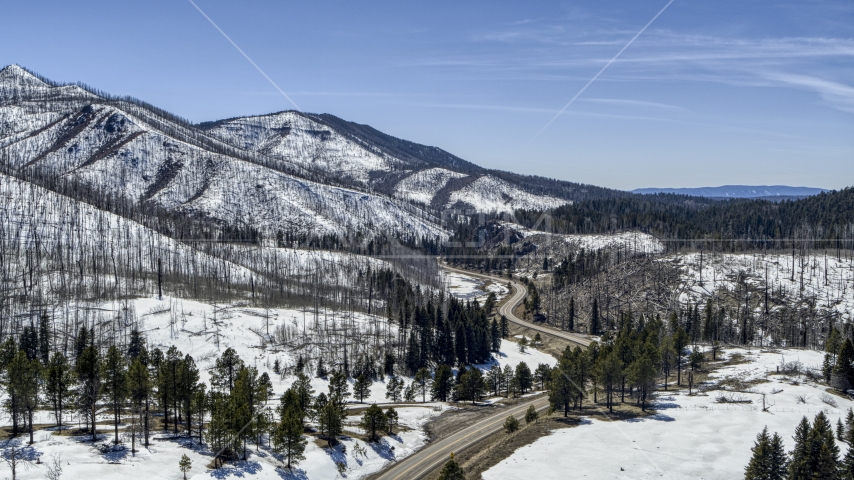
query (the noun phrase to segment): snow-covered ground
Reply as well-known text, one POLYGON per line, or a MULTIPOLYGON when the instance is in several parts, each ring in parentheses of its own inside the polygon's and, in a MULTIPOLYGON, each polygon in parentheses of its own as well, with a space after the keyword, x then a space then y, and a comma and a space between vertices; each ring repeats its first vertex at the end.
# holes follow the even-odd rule
MULTIPOLYGON (((194 463, 188 478, 326 479, 339 478, 336 464, 341 461, 348 467, 344 478, 353 479, 363 478, 381 469, 387 463, 411 454, 427 442, 423 426, 430 419, 453 407, 439 402, 416 403, 399 404, 394 408, 399 412, 402 429, 394 436, 387 436, 373 445, 346 435, 360 432, 358 415, 349 416, 345 422, 345 434, 340 445, 330 450, 310 436, 304 459, 292 472, 288 472, 269 450, 252 451, 248 461, 229 464, 219 470, 207 469, 213 452, 183 437, 156 431, 150 449, 142 449, 133 457, 128 450, 106 452, 97 447, 107 447, 112 439, 112 426, 99 426, 99 442, 93 445, 87 436, 73 437, 56 435, 52 428, 37 430, 34 435, 36 442, 25 455, 40 456, 43 463, 49 461, 52 454, 61 454, 64 478, 181 478, 177 466, 182 453, 188 455, 194 463)), ((311 310, 257 308, 244 304, 211 304, 188 299, 145 297, 123 302, 101 304, 96 310, 106 319, 127 317, 134 321, 144 334, 150 347, 168 348, 174 344, 182 353, 193 355, 204 382, 217 357, 228 347, 235 349, 244 362, 271 376, 274 392, 270 405, 277 405, 278 397, 296 380, 293 375, 278 376, 271 370, 277 358, 284 369, 297 363, 291 350, 275 348, 265 341, 268 319, 271 333, 278 327, 288 338, 297 339, 302 335, 315 336, 327 327, 334 330, 346 322, 357 332, 378 328, 385 319, 356 313, 351 317, 340 311, 320 311, 316 324, 311 310)), ((477 366, 486 370, 494 364, 515 366, 523 360, 533 369, 540 363, 555 364, 554 358, 529 346, 523 354, 515 342, 504 340, 494 362, 477 366)), ((372 383, 369 396, 361 404, 351 397, 349 406, 357 408, 372 403, 386 403, 386 379, 372 383)), ((44 478, 45 466, 34 466, 18 476, 23 480, 44 478)), ((312 378, 311 383, 316 393, 328 391, 328 379, 312 378)), ((36 424, 53 424, 52 415, 46 411, 38 411, 34 419, 36 424)), ((76 424, 77 418, 73 412, 64 416, 66 424, 76 424)), ((131 441, 122 424, 120 434, 127 447, 131 441)), ((21 448, 28 439, 25 434, 14 440, 21 448)), ((109 422, 112 418, 105 411, 98 420, 109 422)), ((2 417, 0 425, 10 424, 9 419, 2 417)), ((402 377, 407 384, 412 378, 402 377)))
MULTIPOLYGON (((710 295, 719 289, 735 290, 739 278, 755 286, 766 285, 771 293, 783 292, 790 298, 815 298, 817 307, 837 311, 847 323, 853 320, 851 313, 854 309, 854 262, 829 255, 812 254, 801 256, 770 254, 704 254, 695 253, 674 257, 681 261, 683 282, 685 290, 680 300, 684 301, 710 295)), ((664 260, 674 260, 668 257, 664 260)))
POLYGON ((524 237, 536 237, 538 246, 559 246, 562 242, 587 250, 595 250, 619 247, 637 253, 659 253, 664 251, 664 245, 655 237, 646 233, 635 231, 618 232, 613 234, 562 234, 550 233, 529 229, 521 225, 510 222, 500 222, 504 226, 514 230, 524 237))
POLYGON ((532 194, 524 191, 506 181, 490 175, 484 175, 458 190, 451 193, 447 206, 450 207, 459 202, 472 206, 476 211, 487 212, 513 212, 519 208, 534 209, 544 209, 555 208, 570 202, 555 197, 532 194))
POLYGON ((467 175, 442 168, 432 168, 416 172, 400 181, 395 187, 394 193, 398 197, 407 199, 429 205, 432 201, 435 195, 453 179, 465 177, 467 175))
MULTIPOLYGON (((798 350, 781 350, 769 351, 735 349, 726 351, 727 355, 742 354, 748 362, 724 367, 712 375, 713 382, 728 378, 747 382, 759 380, 763 383, 744 386, 745 392, 735 392, 710 385, 711 390, 689 397, 687 391, 659 393, 654 406, 657 413, 648 417, 621 421, 603 421, 596 419, 583 419, 581 425, 573 428, 560 429, 518 450, 482 475, 485 480, 502 480, 519 478, 562 479, 571 471, 573 478, 622 478, 723 479, 742 478, 757 434, 765 427, 782 435, 787 452, 794 447, 792 436, 797 423, 805 416, 811 421, 819 411, 825 411, 833 425, 854 403, 850 400, 826 393, 823 386, 812 384, 803 377, 776 375, 775 371, 782 363, 799 362, 805 367, 817 368, 824 358, 821 352, 798 350), (753 403, 745 404, 716 403, 717 396, 730 394, 753 403), (762 412, 763 393, 769 411, 762 412), (835 407, 822 401, 823 396, 836 403, 835 407), (804 396, 806 403, 799 403, 798 396, 804 396)), ((841 451, 845 452, 848 446, 838 442, 841 451)))
POLYGON ((459 298, 467 300, 477 300, 482 304, 486 299, 490 293, 495 293, 497 301, 509 293, 508 286, 489 281, 487 282, 475 277, 455 272, 442 271, 442 282, 449 293, 459 298))

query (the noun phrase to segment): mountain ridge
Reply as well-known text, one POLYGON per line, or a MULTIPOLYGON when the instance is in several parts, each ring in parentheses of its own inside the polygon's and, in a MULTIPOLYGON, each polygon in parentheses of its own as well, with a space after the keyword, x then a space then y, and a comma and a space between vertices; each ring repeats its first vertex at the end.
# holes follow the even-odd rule
POLYGON ((630 192, 644 195, 661 193, 716 198, 752 198, 775 197, 804 197, 818 194, 829 190, 821 188, 779 185, 724 185, 716 187, 656 188, 638 188, 630 192))

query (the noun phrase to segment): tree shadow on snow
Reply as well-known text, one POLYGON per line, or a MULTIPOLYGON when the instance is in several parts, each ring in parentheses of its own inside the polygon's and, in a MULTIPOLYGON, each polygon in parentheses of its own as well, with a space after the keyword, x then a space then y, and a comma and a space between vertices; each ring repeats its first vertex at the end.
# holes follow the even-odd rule
POLYGON ((14 448, 16 458, 22 461, 31 462, 37 462, 39 457, 44 453, 36 450, 33 446, 24 444, 24 437, 15 438, 9 439, 0 442, 0 457, 7 458, 11 458, 11 452, 14 448))
POLYGON ((307 474, 304 470, 295 468, 289 469, 280 466, 275 469, 276 473, 283 479, 288 480, 309 480, 307 474))
POLYGON ((376 442, 367 443, 377 455, 385 460, 390 461, 395 459, 395 452, 393 449, 394 447, 384 438, 376 442))
POLYGON ((342 463, 346 466, 348 466, 347 458, 346 454, 342 450, 345 444, 339 443, 333 447, 328 447, 323 449, 335 464, 342 463))
POLYGON ((246 460, 244 461, 239 461, 229 464, 218 469, 209 470, 208 472, 213 478, 224 479, 232 476, 242 478, 248 475, 256 475, 261 472, 262 468, 261 464, 259 462, 246 460))

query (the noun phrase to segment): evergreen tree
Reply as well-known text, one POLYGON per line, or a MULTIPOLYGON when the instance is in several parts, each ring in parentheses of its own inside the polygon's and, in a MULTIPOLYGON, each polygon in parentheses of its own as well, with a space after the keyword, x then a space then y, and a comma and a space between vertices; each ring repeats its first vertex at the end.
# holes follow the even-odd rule
POLYGON ((453 375, 450 366, 442 364, 437 367, 431 385, 431 400, 447 401, 452 391, 453 385, 453 375))
POLYGON ((144 348, 144 340, 141 334, 137 328, 133 328, 131 332, 130 339, 128 347, 127 355, 131 363, 138 357, 144 348))
POLYGON ((811 460, 812 451, 809 438, 811 429, 808 419, 804 416, 799 424, 796 428, 794 437, 795 443, 795 447, 790 453, 790 461, 788 468, 789 478, 793 480, 803 480, 812 478, 812 458, 811 460))
POLYGON ((74 349, 75 353, 75 364, 80 357, 83 353, 86 348, 90 345, 89 332, 84 324, 79 330, 77 335, 75 339, 74 349))
POLYGON ((178 387, 177 395, 185 418, 187 435, 192 437, 192 421, 194 401, 197 392, 200 387, 199 383, 200 377, 199 371, 192 356, 187 353, 180 365, 178 387))
POLYGON ((414 378, 413 383, 417 388, 418 391, 420 391, 422 398, 422 402, 426 402, 426 394, 428 383, 430 382, 431 378, 429 370, 425 367, 423 367, 417 371, 414 378))
POLYGON ((45 367, 49 363, 50 351, 50 337, 49 318, 46 312, 43 311, 40 317, 39 336, 38 334, 39 344, 39 359, 45 367))
POLYGON ((593 302, 592 309, 590 324, 590 335, 598 335, 600 332, 600 323, 599 314, 598 299, 594 298, 593 302))
POLYGON ((116 346, 111 346, 108 351, 103 363, 104 391, 109 401, 114 418, 114 432, 115 434, 114 443, 119 444, 118 429, 122 407, 127 396, 127 366, 124 358, 116 346))
POLYGON ((475 404, 475 402, 481 399, 486 388, 481 371, 477 368, 472 368, 462 374, 456 386, 458 400, 468 400, 475 404))
POLYGON ((451 453, 449 461, 445 464, 440 472, 438 480, 466 480, 462 467, 457 463, 454 457, 454 453, 451 453))
POLYGON ((745 470, 745 480, 782 480, 786 478, 786 457, 783 449, 782 438, 775 433, 772 438, 765 427, 758 435, 754 446, 752 449, 753 455, 748 465, 745 470))
MULTIPOLYGON (((849 444, 846 452, 840 464, 840 469, 839 476, 844 480, 854 480, 854 430, 849 428, 845 432, 844 441, 849 444)), ((849 407, 849 415, 851 414, 851 410, 849 407)))
POLYGON ((503 425, 506 432, 511 434, 519 430, 520 424, 518 420, 512 415, 508 416, 503 425))
POLYGON ((322 357, 318 359, 318 362, 315 376, 319 378, 326 378, 328 374, 328 371, 325 366, 323 362, 323 358, 322 357))
POLYGON ((304 452, 307 444, 307 440, 303 433, 304 427, 301 417, 302 413, 295 407, 287 410, 275 426, 272 435, 272 442, 274 451, 286 458, 286 468, 290 469, 301 461, 305 459, 304 452))
POLYGON ((500 320, 500 329, 501 337, 506 339, 509 335, 509 327, 508 320, 505 315, 501 315, 500 320))
POLYGON ((402 390, 404 386, 404 382, 397 377, 390 377, 387 382, 387 387, 386 398, 396 403, 401 401, 402 390))
POLYGON ((64 408, 72 399, 74 380, 73 374, 71 366, 65 356, 59 352, 55 352, 51 358, 45 370, 45 393, 48 402, 52 407, 57 426, 62 426, 62 416, 64 408))
POLYGON ((520 389, 521 394, 525 394, 527 390, 531 388, 532 384, 532 374, 530 369, 526 363, 523 361, 516 365, 515 373, 515 377, 520 389))
POLYGON ((598 384, 603 387, 606 398, 606 402, 610 412, 613 412, 614 395, 618 387, 623 376, 623 369, 622 364, 616 352, 612 352, 603 358, 597 372, 598 384))
POLYGON ((547 364, 540 363, 534 372, 534 382, 539 384, 539 390, 545 390, 547 385, 551 380, 551 376, 552 368, 547 364))
POLYGON ((382 409, 375 404, 372 405, 366 409, 359 424, 362 429, 364 429, 368 436, 368 441, 374 442, 379 440, 378 431, 384 431, 388 429, 386 422, 387 418, 382 409))
POLYGON ((188 478, 186 477, 187 472, 191 470, 192 466, 192 462, 190 458, 185 454, 183 454, 179 462, 179 469, 183 474, 184 480, 188 478))
POLYGON ((490 325, 490 350, 496 353, 500 351, 501 343, 501 335, 500 328, 497 321, 493 319, 490 325))
POLYGON ((319 432, 321 437, 327 439, 327 443, 330 447, 336 438, 342 431, 342 411, 330 401, 328 402, 319 409, 317 422, 319 432))
MULTIPOLYGON (((128 371, 127 379, 128 393, 134 414, 142 418, 143 422, 143 431, 145 439, 145 445, 148 446, 148 410, 149 400, 152 389, 152 384, 149 372, 147 366, 143 364, 142 359, 138 356, 133 361, 128 371)), ((132 453, 135 449, 135 430, 132 430, 132 453)))
POLYGON ((361 404, 365 398, 370 396, 370 391, 371 381, 364 374, 360 374, 354 383, 354 387, 353 392, 355 397, 361 404))
POLYGON ((79 388, 76 396, 81 414, 90 423, 91 427, 92 441, 97 441, 96 420, 99 403, 103 391, 102 376, 102 364, 100 355, 98 351, 93 345, 84 348, 77 362, 75 368, 79 384, 79 388))
POLYGON ((389 407, 385 412, 387 432, 388 435, 394 435, 394 428, 398 425, 399 421, 399 415, 393 407, 389 407))
POLYGON ((234 382, 241 369, 244 365, 234 349, 229 346, 216 361, 214 367, 211 371, 210 378, 211 386, 219 391, 231 394, 234 387, 234 382))
POLYGON ((838 472, 838 464, 839 450, 836 444, 831 424, 823 412, 819 412, 816 416, 813 423, 813 427, 810 433, 811 452, 814 463, 813 470, 814 478, 831 479, 837 478, 838 472))
POLYGON ((525 419, 526 423, 530 424, 531 423, 538 420, 539 414, 534 406, 535 405, 531 405, 526 412, 525 419))

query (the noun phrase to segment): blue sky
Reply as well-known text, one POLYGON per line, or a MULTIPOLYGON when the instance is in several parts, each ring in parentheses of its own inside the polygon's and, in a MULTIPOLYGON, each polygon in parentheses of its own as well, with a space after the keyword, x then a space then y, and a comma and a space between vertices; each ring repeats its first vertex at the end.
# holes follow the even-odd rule
MULTIPOLYGON (((542 134, 538 134, 558 112, 668 1, 482 2, 275 2, 194 0, 303 111, 331 113, 405 139, 439 147, 483 166, 623 189, 643 187, 687 187, 729 184, 782 184, 840 188, 854 184, 854 5, 849 1, 716 1, 676 0, 542 134)), ((18 63, 58 81, 81 81, 113 93, 133 95, 197 122, 295 108, 186 0, 142 2, 7 2, 0 20, 0 64, 18 63)))

